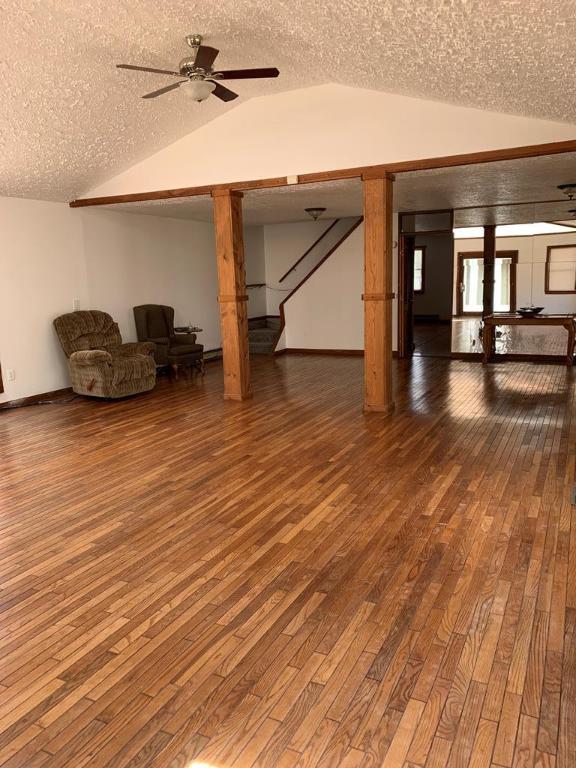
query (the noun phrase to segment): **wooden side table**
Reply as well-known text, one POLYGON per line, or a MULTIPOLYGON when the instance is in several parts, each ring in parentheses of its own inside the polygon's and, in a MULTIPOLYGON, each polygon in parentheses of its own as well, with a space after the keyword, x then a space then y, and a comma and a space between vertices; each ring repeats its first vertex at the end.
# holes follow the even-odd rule
POLYGON ((539 314, 531 316, 525 316, 518 313, 495 313, 484 318, 483 340, 483 362, 487 364, 495 354, 495 336, 496 326, 503 325, 509 325, 528 326, 532 325, 557 326, 565 328, 568 334, 567 347, 566 365, 572 367, 573 363, 576 335, 576 316, 572 314, 539 314))

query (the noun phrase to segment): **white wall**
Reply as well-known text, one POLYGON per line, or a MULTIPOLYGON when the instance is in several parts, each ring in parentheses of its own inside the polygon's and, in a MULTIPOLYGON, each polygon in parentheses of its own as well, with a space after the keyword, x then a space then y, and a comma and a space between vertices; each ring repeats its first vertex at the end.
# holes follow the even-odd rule
MULTIPOLYGON (((88 193, 92 195, 117 194, 305 173, 326 170, 563 140, 576 138, 576 126, 569 124, 501 114, 334 84, 327 84, 252 99, 243 103, 88 193)), ((203 105, 192 105, 201 110, 203 105)))
MULTIPOLYGON (((285 305, 286 329, 277 348, 364 350, 363 292, 364 268, 363 244, 364 240, 364 226, 360 225, 285 305)), ((300 249, 300 255, 322 231, 317 227, 310 228, 310 222, 264 226, 268 283, 285 270, 294 262, 292 256, 296 248, 300 249)), ((393 216, 393 291, 397 296, 398 216, 393 216)), ((397 350, 397 298, 393 300, 392 315, 393 348, 397 350)), ((273 293, 268 313, 273 315, 277 300, 273 293)))
POLYGON ((67 366, 51 322, 57 315, 73 310, 73 299, 78 298, 85 307, 88 295, 80 219, 66 204, 5 198, 0 198, 0 357, 5 391, 0 396, 0 402, 58 389, 68 386, 67 366), (17 375, 14 382, 8 381, 8 369, 13 369, 17 375))
POLYGON ((450 320, 452 313, 453 287, 452 273, 453 267, 453 240, 451 234, 425 235, 416 236, 416 246, 425 246, 424 281, 424 293, 414 293, 413 315, 436 315, 443 320, 450 320))
POLYGON ((361 297, 363 290, 363 227, 359 226, 285 305, 286 324, 285 343, 286 348, 361 350, 364 348, 363 323, 363 303, 361 297))
POLYGON ((83 233, 90 306, 110 313, 118 323, 124 340, 131 341, 137 339, 132 306, 145 303, 167 304, 174 307, 176 324, 185 325, 190 321, 204 330, 197 338, 208 350, 220 347, 220 332, 213 224, 185 220, 98 210, 80 210, 83 233))
MULTIPOLYGON (((164 303, 174 306, 176 322, 181 325, 191 321, 205 330, 197 337, 207 350, 221 345, 213 224, 207 223, 94 209, 71 209, 65 204, 0 198, 0 355, 5 391, 0 397, 1 402, 59 389, 70 385, 66 362, 51 322, 58 315, 73 310, 73 300, 78 298, 82 309, 94 308, 109 312, 119 324, 123 339, 128 342, 136 339, 132 306, 143 303, 164 303), (8 369, 16 371, 15 382, 8 381, 8 369)), ((245 232, 247 282, 265 282, 264 239, 262 227, 247 227, 245 232)), ((266 314, 265 290, 259 289, 249 308, 254 315, 266 314)))
POLYGON ((266 294, 267 315, 279 315, 279 305, 303 276, 296 272, 289 276, 281 283, 277 282, 310 247, 330 225, 331 220, 322 220, 267 225, 263 227, 267 285, 266 294))
MULTIPOLYGON (((561 245, 576 244, 576 229, 573 234, 543 235, 528 237, 505 237, 496 239, 496 250, 518 250, 517 281, 517 306, 529 305, 544 306, 547 313, 576 313, 576 294, 546 294, 544 289, 545 285, 545 267, 547 247, 551 245, 561 245)), ((455 277, 457 273, 457 255, 461 252, 481 252, 483 248, 483 239, 462 239, 454 241, 455 277)), ((454 285, 454 313, 456 310, 456 285, 454 285)))
MULTIPOLYGON (((244 242, 246 283, 266 283, 266 273, 264 228, 260 226, 244 226, 244 242)), ((248 301, 248 318, 262 317, 267 314, 266 287, 247 289, 248 301)))

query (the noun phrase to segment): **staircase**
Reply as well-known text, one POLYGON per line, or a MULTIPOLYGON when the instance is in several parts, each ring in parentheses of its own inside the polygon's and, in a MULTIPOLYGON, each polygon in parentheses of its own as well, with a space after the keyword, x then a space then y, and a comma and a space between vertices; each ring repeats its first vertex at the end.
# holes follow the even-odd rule
POLYGON ((254 354, 271 354, 275 348, 280 328, 280 317, 267 316, 248 320, 249 353, 254 354))
POLYGON ((352 218, 336 219, 321 236, 291 268, 279 281, 280 283, 290 275, 296 283, 281 303, 279 307, 280 314, 277 333, 273 344, 272 351, 276 349, 285 327, 285 305, 290 299, 308 280, 311 276, 348 238, 363 222, 363 216, 352 218))
POLYGON ((341 245, 363 221, 363 217, 335 219, 278 281, 286 292, 286 296, 279 306, 279 316, 270 316, 248 319, 249 353, 254 354, 271 354, 275 351, 285 326, 284 305, 302 286, 310 277, 341 245), (288 285, 283 282, 289 278, 288 285))

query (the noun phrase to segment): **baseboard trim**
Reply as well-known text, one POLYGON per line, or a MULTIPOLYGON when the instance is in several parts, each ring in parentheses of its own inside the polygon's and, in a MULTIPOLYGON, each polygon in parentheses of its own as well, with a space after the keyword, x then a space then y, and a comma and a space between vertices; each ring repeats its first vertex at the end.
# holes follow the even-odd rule
POLYGON ((238 394, 224 394, 223 399, 226 401, 243 402, 252 399, 254 393, 250 392, 244 395, 238 394))
POLYGON ((381 415, 386 416, 390 415, 394 412, 395 408, 395 403, 392 403, 385 406, 373 406, 364 404, 363 409, 363 413, 377 413, 381 415))
POLYGON ((51 400, 69 394, 73 392, 72 387, 67 387, 34 395, 7 401, 0 403, 0 410, 36 404, 46 400, 51 400))
MULTIPOLYGON (((566 355, 542 355, 515 353, 495 354, 488 363, 492 364, 502 362, 527 362, 537 364, 561 364, 566 365, 566 355)), ((472 362, 483 363, 483 353, 451 352, 449 359, 462 360, 472 362)))
POLYGON ((285 348, 276 352, 275 354, 293 354, 316 355, 347 356, 364 356, 364 349, 327 349, 305 348, 285 348))
MULTIPOLYGON (((285 348, 274 352, 274 356, 286 354, 320 355, 333 356, 351 356, 364 357, 365 353, 363 349, 324 349, 302 348, 285 348)), ((394 349, 391 356, 395 359, 398 358, 398 352, 394 349)))

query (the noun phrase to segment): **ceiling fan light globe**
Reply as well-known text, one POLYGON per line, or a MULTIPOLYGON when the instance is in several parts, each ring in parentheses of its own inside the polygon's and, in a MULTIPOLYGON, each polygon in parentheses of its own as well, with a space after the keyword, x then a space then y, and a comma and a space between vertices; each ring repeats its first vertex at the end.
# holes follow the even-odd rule
POLYGON ((204 80, 191 80, 188 82, 183 84, 180 89, 186 96, 192 100, 199 102, 203 101, 209 97, 216 87, 214 83, 204 80))

